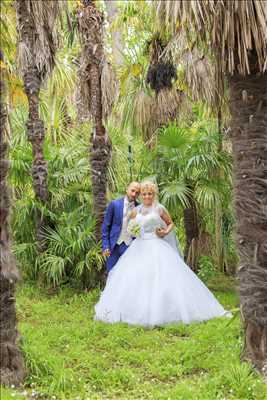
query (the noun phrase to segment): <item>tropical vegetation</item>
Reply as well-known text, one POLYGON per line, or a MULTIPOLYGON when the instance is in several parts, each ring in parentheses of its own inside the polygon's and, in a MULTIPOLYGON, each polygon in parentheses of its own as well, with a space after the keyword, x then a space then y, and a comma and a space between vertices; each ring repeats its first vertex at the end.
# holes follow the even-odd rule
POLYGON ((2 389, 7 399, 30 395, 30 387, 38 391, 34 398, 85 398, 256 399, 265 399, 264 387, 258 372, 266 377, 267 365, 267 225, 266 221, 267 127, 267 3, 263 0, 203 0, 149 1, 69 0, 65 1, 5 0, 1 5, 1 53, 0 203, 1 243, 0 295, 1 301, 0 326, 1 374, 5 385, 24 383, 23 390, 2 389), (130 180, 155 180, 159 188, 160 200, 170 211, 186 262, 216 293, 226 307, 232 309, 235 317, 229 323, 213 321, 188 327, 176 326, 151 331, 123 326, 108 327, 93 321, 93 306, 105 281, 105 266, 101 251, 101 224, 107 202, 123 194, 130 180), (16 318, 15 287, 18 283, 16 318))

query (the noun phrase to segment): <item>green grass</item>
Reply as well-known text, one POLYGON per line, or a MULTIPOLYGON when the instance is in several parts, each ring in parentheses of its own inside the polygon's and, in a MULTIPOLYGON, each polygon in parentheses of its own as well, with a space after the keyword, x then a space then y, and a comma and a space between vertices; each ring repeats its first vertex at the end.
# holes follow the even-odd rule
MULTIPOLYGON (((24 387, 19 390, 11 389, 2 389, 2 400, 45 399, 97 400, 101 399, 137 399, 214 400, 267 399, 266 386, 248 364, 241 364, 239 360, 242 346, 242 332, 238 316, 232 320, 221 318, 198 324, 187 325, 175 324, 164 328, 146 329, 119 324, 110 325, 93 321, 93 307, 99 296, 99 292, 80 293, 68 288, 62 289, 56 294, 49 294, 25 283, 17 292, 17 305, 20 331, 22 335, 22 346, 29 373, 24 387)), ((218 278, 209 283, 217 297, 227 309, 237 308, 238 300, 233 288, 233 283, 228 279, 218 278)))

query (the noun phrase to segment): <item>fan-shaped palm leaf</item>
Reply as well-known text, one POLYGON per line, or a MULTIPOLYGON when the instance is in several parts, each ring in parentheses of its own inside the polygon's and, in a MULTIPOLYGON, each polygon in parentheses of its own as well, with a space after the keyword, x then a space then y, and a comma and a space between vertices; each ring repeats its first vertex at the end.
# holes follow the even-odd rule
POLYGON ((225 189, 225 185, 217 179, 216 180, 206 179, 205 180, 202 176, 202 179, 198 180, 195 190, 195 195, 197 200, 201 206, 207 209, 214 209, 216 206, 216 204, 221 204, 223 191, 225 189))
POLYGON ((163 146, 167 148, 180 150, 181 151, 185 150, 188 146, 190 146, 192 141, 191 136, 186 128, 180 127, 175 124, 170 124, 167 129, 163 129, 161 134, 159 134, 159 145, 163 146))
POLYGON ((164 185, 164 187, 162 190, 161 195, 162 203, 168 208, 172 210, 176 208, 179 203, 183 206, 181 207, 186 207, 189 205, 188 200, 191 194, 190 190, 187 186, 184 181, 176 181, 178 182, 173 182, 169 184, 164 185))

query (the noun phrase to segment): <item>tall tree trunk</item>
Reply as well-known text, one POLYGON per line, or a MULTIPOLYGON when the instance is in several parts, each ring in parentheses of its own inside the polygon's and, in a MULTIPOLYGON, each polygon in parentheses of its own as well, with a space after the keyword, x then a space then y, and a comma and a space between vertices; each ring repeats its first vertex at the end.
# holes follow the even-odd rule
POLYGON ((102 32, 103 26, 103 15, 97 8, 93 0, 83 0, 82 5, 78 11, 78 25, 83 47, 82 55, 84 64, 86 65, 86 72, 83 84, 87 86, 88 100, 88 104, 93 124, 93 131, 91 136, 90 157, 93 196, 93 212, 96 219, 95 237, 98 242, 101 238, 101 226, 106 206, 107 172, 111 153, 111 144, 108 137, 108 134, 103 123, 103 110, 102 97, 101 78, 102 68, 105 57, 104 53, 102 32))
POLYGON ((106 206, 107 176, 108 167, 111 154, 111 147, 106 130, 103 124, 102 115, 101 90, 101 71, 99 65, 92 65, 90 69, 91 96, 94 124, 94 129, 92 133, 91 140, 90 158, 91 166, 93 197, 93 209, 96 220, 96 225, 95 236, 97 241, 101 241, 101 227, 106 206))
POLYGON ((115 29, 112 25, 116 19, 116 18, 118 14, 118 7, 116 1, 117 0, 105 0, 106 7, 108 20, 111 26, 112 46, 112 54, 113 62, 116 67, 120 67, 123 63, 123 40, 121 31, 119 29, 115 29))
MULTIPOLYGON (((216 265, 219 271, 225 272, 224 271, 224 264, 223 249, 222 226, 222 218, 223 216, 222 205, 219 201, 215 207, 215 233, 216 255, 216 265)), ((221 105, 220 103, 217 115, 218 129, 219 139, 217 152, 220 153, 222 152, 222 122, 221 105)), ((218 168, 217 172, 216 170, 216 175, 219 179, 222 178, 222 172, 220 168, 218 168)))
POLYGON ((184 258, 186 261, 195 272, 197 272, 198 260, 198 248, 199 230, 199 226, 197 208, 196 204, 192 196, 188 197, 189 206, 184 209, 184 225, 186 237, 186 244, 184 252, 184 258))
MULTIPOLYGON (((39 115, 39 95, 41 84, 41 77, 36 65, 33 61, 31 65, 23 74, 24 87, 28 99, 29 107, 29 113, 27 127, 28 138, 32 146, 33 155, 32 176, 34 189, 37 200, 44 204, 48 201, 48 186, 47 181, 48 169, 47 162, 44 157, 43 150, 43 145, 45 134, 44 124, 39 115)), ((24 0, 19 0, 17 3, 18 21, 20 28, 21 38, 32 54, 34 54, 35 38, 36 33, 34 23, 29 8, 24 0)), ((43 230, 46 224, 46 222, 40 211, 37 211, 36 228, 37 240, 39 251, 43 251, 45 247, 43 236, 43 230)))
POLYGON ((245 333, 245 339, 244 358, 251 360, 260 370, 267 366, 267 211, 267 83, 267 74, 259 74, 257 68, 257 59, 255 53, 250 58, 251 66, 251 75, 244 77, 237 74, 229 78, 230 92, 230 109, 232 117, 231 130, 234 160, 234 193, 237 235, 236 239, 240 257, 240 266, 239 270, 241 310, 244 321, 245 333))
MULTIPOLYGON (((29 107, 29 113, 27 125, 28 140, 31 142, 33 155, 32 176, 34 189, 37 200, 43 205, 47 203, 49 196, 47 178, 48 173, 47 162, 44 157, 43 148, 45 133, 44 122, 40 119, 39 110, 39 94, 42 83, 52 70, 55 62, 55 56, 57 44, 57 38, 54 29, 61 4, 59 1, 37 2, 34 0, 16 0, 18 33, 19 39, 19 43, 18 48, 19 52, 20 68, 22 73, 25 91, 28 99, 29 107)), ((45 243, 43 233, 44 228, 47 224, 47 222, 39 210, 36 217, 37 231, 37 241, 40 251, 45 250, 45 243)))
MULTIPOLYGON (((5 139, 7 119, 7 110, 5 102, 5 86, 3 68, 1 64, 0 88, 0 304, 0 367, 1 383, 5 385, 17 385, 23 381, 25 374, 24 362, 20 351, 17 345, 18 333, 16 327, 15 294, 15 285, 19 278, 19 273, 13 256, 11 250, 11 243, 9 231, 9 223, 8 218, 9 214, 10 202, 9 194, 7 184, 7 178, 9 163, 6 158, 7 146, 5 139)), ((0 63, 3 64, 3 57, 1 49, 0 52, 0 63)))

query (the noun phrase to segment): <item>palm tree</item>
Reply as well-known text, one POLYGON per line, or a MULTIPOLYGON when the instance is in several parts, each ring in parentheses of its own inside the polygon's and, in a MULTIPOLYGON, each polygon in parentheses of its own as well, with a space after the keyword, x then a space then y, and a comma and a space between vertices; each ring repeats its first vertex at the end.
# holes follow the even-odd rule
POLYGON ((121 8, 118 16, 117 23, 123 29, 125 39, 124 56, 124 63, 119 71, 121 87, 119 104, 123 130, 130 129, 134 133, 140 131, 149 148, 155 143, 157 129, 171 120, 178 120, 190 111, 190 105, 188 99, 199 100, 199 85, 204 84, 206 97, 211 101, 214 97, 210 64, 200 51, 188 47, 185 38, 177 44, 169 34, 155 29, 155 20, 154 15, 151 11, 151 5, 145 1, 141 0, 137 2, 125 2, 121 8))
POLYGON ((83 89, 83 102, 87 105, 93 124, 93 131, 91 137, 90 156, 93 199, 93 211, 96 221, 95 237, 98 242, 101 238, 101 226, 106 205, 107 177, 108 167, 111 155, 111 143, 104 125, 103 120, 108 114, 112 101, 112 92, 109 92, 107 82, 105 82, 105 74, 108 70, 108 66, 105 60, 102 31, 103 27, 103 15, 97 8, 93 0, 82 0, 82 3, 78 10, 78 28, 82 45, 81 63, 79 72, 80 76, 81 85, 83 89))
POLYGON ((11 242, 9 230, 9 216, 10 202, 9 193, 7 185, 7 178, 9 163, 6 158, 7 146, 5 139, 6 134, 7 116, 5 84, 4 63, 2 51, 0 49, 0 63, 1 67, 0 86, 0 169, 1 172, 0 177, 0 299, 1 303, 0 316, 0 365, 1 383, 7 385, 13 384, 18 385, 24 379, 25 371, 23 359, 20 351, 17 345, 18 333, 16 327, 15 294, 15 285, 19 278, 19 273, 13 256, 11 250, 11 242))
POLYGON ((223 151, 218 152, 217 145, 219 138, 218 134, 214 129, 214 125, 203 118, 190 126, 178 126, 173 124, 161 129, 159 133, 158 146, 156 154, 156 170, 157 180, 161 183, 163 196, 162 200, 172 211, 175 214, 177 206, 181 205, 183 212, 185 236, 185 243, 184 256, 186 261, 194 271, 197 271, 198 265, 198 260, 201 250, 199 243, 202 230, 201 225, 201 215, 200 211, 201 207, 209 209, 211 215, 216 205, 221 204, 230 184, 226 177, 230 174, 231 162, 229 154, 223 151), (213 173, 219 167, 223 173, 220 177, 213 173))
MULTIPOLYGON (((165 1, 159 0, 158 5, 158 14, 161 19, 161 25, 171 27, 172 31, 177 33, 177 26, 182 26, 189 38, 195 37, 201 44, 202 49, 210 50, 212 56, 215 60, 216 74, 218 82, 222 82, 225 74, 229 88, 229 106, 232 119, 231 124, 231 136, 234 160, 234 199, 236 219, 236 241, 240 257, 240 266, 239 270, 241 309, 244 322, 245 334, 244 358, 250 360, 263 372, 267 362, 267 273, 267 227, 266 209, 267 187, 266 179, 267 167, 266 141, 267 123, 267 75, 266 71, 267 63, 267 4, 265 0, 249 0, 245 1, 233 0, 218 0, 165 1)), ((225 84, 217 84, 217 91, 225 89, 225 84)))
MULTIPOLYGON (((41 86, 47 77, 51 72, 55 63, 55 55, 57 44, 57 36, 55 30, 56 19, 60 8, 60 1, 52 1, 16 0, 17 12, 17 21, 19 42, 18 45, 18 52, 20 68, 29 105, 29 118, 27 124, 27 128, 28 138, 32 145, 33 156, 32 175, 34 189, 37 200, 42 204, 48 203, 49 195, 47 180, 48 168, 47 162, 44 157, 43 146, 45 135, 45 129, 44 124, 39 115, 39 95, 41 86)), ((43 232, 46 222, 40 210, 37 216, 37 241, 40 251, 44 250, 44 243, 43 232)))

